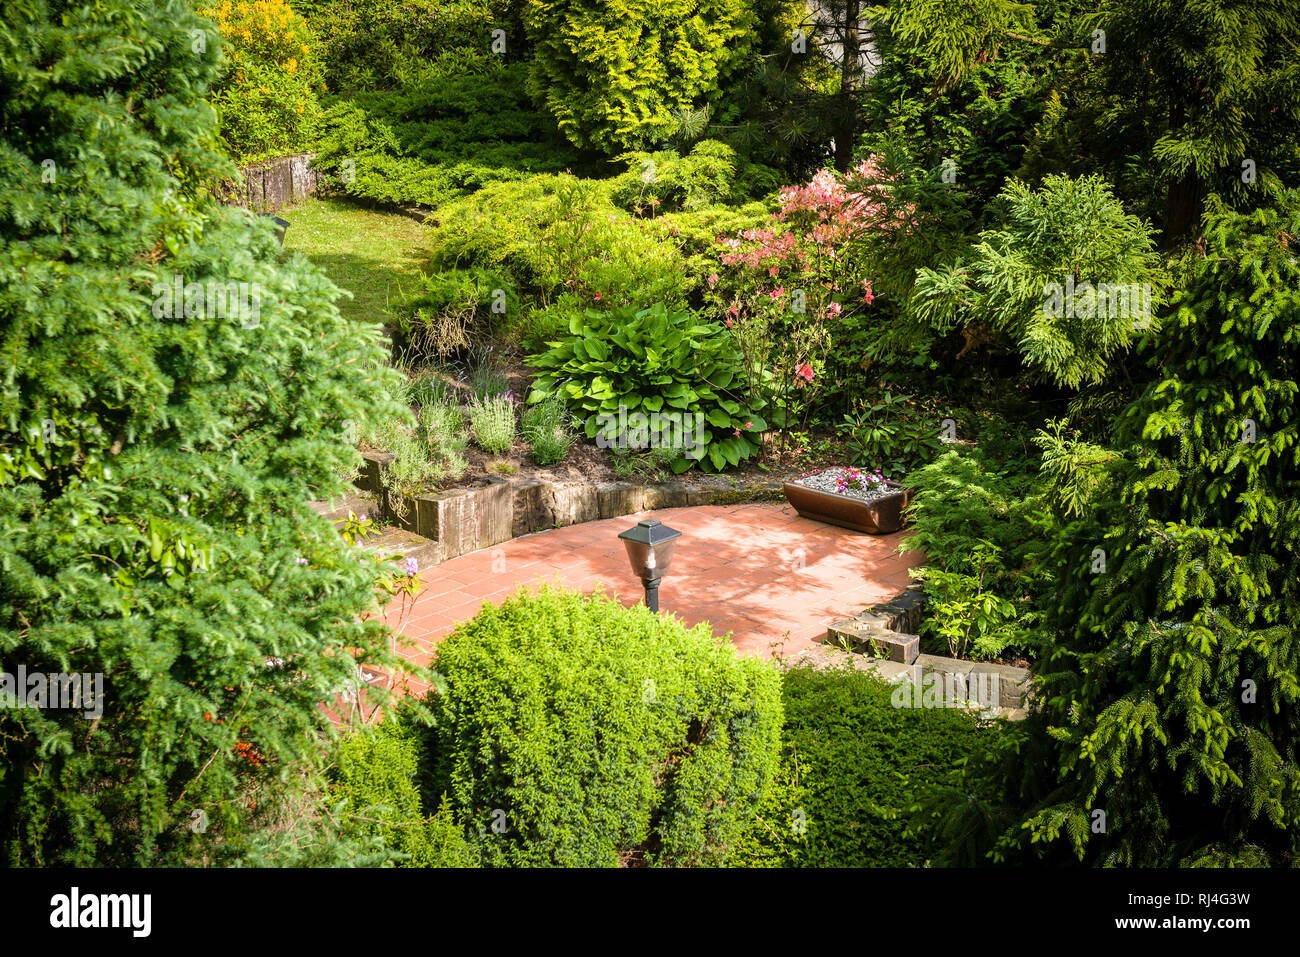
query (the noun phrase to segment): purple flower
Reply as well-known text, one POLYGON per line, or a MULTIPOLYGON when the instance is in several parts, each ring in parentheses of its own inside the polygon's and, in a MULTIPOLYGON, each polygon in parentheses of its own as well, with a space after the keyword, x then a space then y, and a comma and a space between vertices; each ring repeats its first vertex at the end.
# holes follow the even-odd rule
POLYGON ((296 564, 301 565, 308 565, 308 559, 301 557, 296 558, 296 564))
POLYGON ((413 576, 417 574, 418 570, 418 560, 413 557, 408 557, 405 562, 407 574, 413 576))

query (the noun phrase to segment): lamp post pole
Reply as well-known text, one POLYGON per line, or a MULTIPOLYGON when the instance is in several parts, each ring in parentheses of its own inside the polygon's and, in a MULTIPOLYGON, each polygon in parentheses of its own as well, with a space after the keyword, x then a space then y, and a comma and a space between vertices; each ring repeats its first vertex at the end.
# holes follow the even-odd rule
POLYGON ((644 602, 649 609, 653 612, 659 612, 658 590, 661 578, 655 578, 653 579, 643 579, 644 595, 644 602))

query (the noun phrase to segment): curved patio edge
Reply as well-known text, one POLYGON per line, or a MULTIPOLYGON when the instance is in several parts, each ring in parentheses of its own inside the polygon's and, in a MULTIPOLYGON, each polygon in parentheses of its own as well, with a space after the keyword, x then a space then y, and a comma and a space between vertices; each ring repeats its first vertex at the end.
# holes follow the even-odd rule
POLYGON ((732 479, 727 487, 717 487, 705 476, 682 477, 652 484, 619 481, 592 483, 558 483, 534 477, 489 476, 485 485, 414 495, 401 494, 386 483, 386 467, 393 457, 386 453, 366 452, 364 469, 356 482, 357 487, 373 496, 382 516, 400 528, 437 544, 436 549, 427 549, 424 564, 434 564, 542 530, 661 509, 708 505, 725 505, 783 501, 782 478, 732 479))

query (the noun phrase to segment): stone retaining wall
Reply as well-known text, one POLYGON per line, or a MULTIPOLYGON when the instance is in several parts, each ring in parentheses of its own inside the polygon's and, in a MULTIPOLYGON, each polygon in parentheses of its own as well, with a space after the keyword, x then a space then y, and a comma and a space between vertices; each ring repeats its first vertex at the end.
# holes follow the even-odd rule
POLYGON ((388 453, 363 453, 366 465, 356 484, 374 496, 385 520, 438 543, 439 562, 537 531, 657 509, 703 505, 722 505, 759 501, 783 501, 780 481, 772 479, 756 479, 725 488, 713 488, 685 478, 653 485, 623 482, 561 484, 533 477, 489 477, 486 485, 411 496, 397 494, 385 481, 386 466, 394 458, 388 453))
POLYGON ((242 182, 226 181, 218 191, 225 201, 259 213, 273 213, 312 194, 319 184, 318 172, 309 166, 316 154, 305 153, 271 159, 241 168, 242 182))

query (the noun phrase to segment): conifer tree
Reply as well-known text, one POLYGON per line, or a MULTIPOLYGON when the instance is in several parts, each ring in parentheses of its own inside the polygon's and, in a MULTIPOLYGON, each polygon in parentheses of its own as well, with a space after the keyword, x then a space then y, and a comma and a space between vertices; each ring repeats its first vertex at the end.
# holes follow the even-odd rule
POLYGON ((676 125, 673 114, 718 98, 719 81, 746 61, 755 19, 749 1, 718 0, 527 0, 523 18, 533 52, 529 78, 530 92, 554 115, 562 131, 575 145, 611 152, 642 147, 671 135, 676 125))
POLYGON ((1259 202, 1258 190, 1268 179, 1294 188, 1300 181, 1300 5, 1292 0, 1260 0, 1246 4, 1233 0, 1110 0, 1094 12, 1082 12, 1072 28, 1081 59, 1072 79, 1063 85, 1061 101, 1050 112, 1034 150, 1074 156, 1078 169, 1104 167, 1127 200, 1144 204, 1140 211, 1164 228, 1166 245, 1177 245, 1195 235, 1206 196, 1212 191, 1239 209, 1259 202))
POLYGON ((385 399, 379 329, 347 323, 333 304, 340 291, 302 257, 282 258, 269 223, 212 203, 202 186, 233 171, 213 150, 215 116, 203 99, 218 73, 221 43, 213 27, 178 0, 9 0, 0 13, 0 428, 0 672, 102 674, 102 700, 86 694, 76 708, 14 706, 36 699, 11 697, 0 706, 0 844, 9 865, 140 865, 228 859, 262 838, 253 830, 279 788, 318 752, 325 720, 318 706, 356 677, 356 659, 389 662, 385 630, 358 617, 375 605, 375 572, 306 502, 339 490, 357 455, 344 439, 346 420, 402 412, 385 399))
POLYGON ((922 335, 962 328, 971 343, 989 330, 1011 342, 1027 366, 1069 389, 1104 381, 1115 359, 1152 322, 1151 309, 1160 300, 1163 269, 1153 250, 1148 228, 1140 220, 1126 213, 1101 177, 1048 176, 1037 191, 1013 179, 1000 194, 1000 223, 979 234, 979 241, 943 269, 918 269, 910 310, 922 335))
POLYGON ((1120 419, 1117 441, 1127 464, 1110 460, 1119 493, 1085 520, 1062 527, 1056 549, 1061 590, 1047 613, 1056 640, 1041 670, 1044 712, 1038 718, 1050 736, 1043 768, 1034 769, 1026 747, 1014 760, 1016 782, 1038 781, 1021 795, 1039 806, 1003 835, 1000 854, 1016 848, 1062 849, 1091 862, 1143 866, 1199 863, 1295 863, 1300 843, 1300 388, 1300 193, 1290 190, 1264 209, 1239 214, 1211 196, 1203 236, 1205 255, 1160 334, 1159 375, 1120 419))

